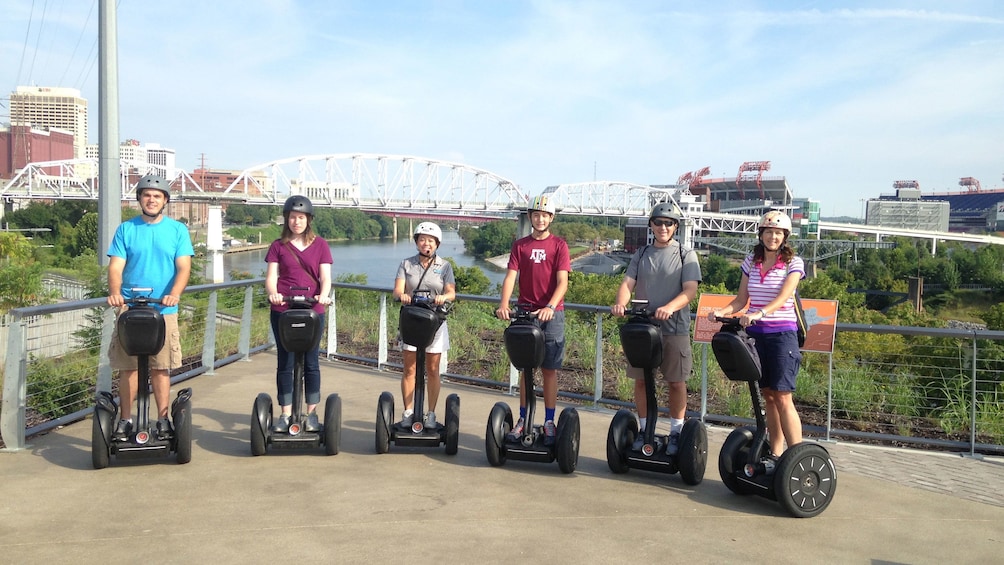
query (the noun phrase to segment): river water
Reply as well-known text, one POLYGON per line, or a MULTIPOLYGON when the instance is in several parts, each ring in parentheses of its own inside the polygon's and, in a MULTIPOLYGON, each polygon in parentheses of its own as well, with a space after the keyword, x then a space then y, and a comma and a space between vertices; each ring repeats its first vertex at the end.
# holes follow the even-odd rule
MULTIPOLYGON (((397 241, 385 240, 349 241, 329 242, 333 259, 332 270, 332 278, 342 274, 366 274, 368 285, 393 287, 395 273, 402 259, 416 254, 416 247, 411 240, 401 239, 397 241)), ((458 266, 467 267, 476 266, 482 270, 494 286, 503 280, 505 271, 486 261, 477 259, 466 253, 464 243, 456 231, 444 231, 442 243, 438 251, 439 256, 452 258, 458 266)), ((224 254, 224 272, 225 280, 230 281, 230 271, 247 272, 256 277, 264 277, 266 266, 264 259, 266 248, 254 251, 224 254)))

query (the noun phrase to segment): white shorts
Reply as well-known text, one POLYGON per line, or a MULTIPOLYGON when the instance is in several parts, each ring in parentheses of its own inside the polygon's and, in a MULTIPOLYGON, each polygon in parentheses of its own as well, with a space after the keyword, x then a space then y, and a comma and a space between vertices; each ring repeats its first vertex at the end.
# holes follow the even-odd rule
MULTIPOLYGON (((449 337, 447 327, 447 322, 444 321, 437 332, 431 344, 425 350, 425 352, 434 354, 446 352, 449 348, 449 337)), ((417 348, 403 343, 399 337, 399 349, 403 351, 417 351, 417 348)))

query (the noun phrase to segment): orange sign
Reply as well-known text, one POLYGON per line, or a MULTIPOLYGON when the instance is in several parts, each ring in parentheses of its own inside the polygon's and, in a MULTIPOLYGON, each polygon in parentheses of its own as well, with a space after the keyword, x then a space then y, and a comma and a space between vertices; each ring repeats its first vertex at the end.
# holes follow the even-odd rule
MULTIPOLYGON (((800 350, 804 351, 832 353, 834 341, 838 307, 838 302, 833 300, 806 299, 802 298, 802 303, 808 327, 805 344, 800 350)), ((707 315, 714 310, 725 307, 733 300, 734 296, 730 295, 708 294, 702 294, 699 300, 696 316, 694 332, 694 342, 710 343, 713 336, 721 328, 721 323, 708 321, 707 315)))

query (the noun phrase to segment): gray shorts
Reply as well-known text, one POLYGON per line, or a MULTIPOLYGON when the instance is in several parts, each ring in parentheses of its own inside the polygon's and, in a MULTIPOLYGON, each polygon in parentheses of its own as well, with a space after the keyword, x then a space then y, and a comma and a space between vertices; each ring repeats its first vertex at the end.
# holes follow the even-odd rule
MULTIPOLYGON (((691 339, 689 335, 662 335, 663 355, 663 361, 659 369, 665 382, 684 382, 690 377, 693 367, 693 362, 691 344, 691 339)), ((638 379, 644 378, 644 369, 632 367, 629 363, 626 374, 629 378, 638 379)))
MULTIPOLYGON (((163 315, 166 330, 164 346, 157 355, 150 357, 150 368, 154 370, 167 370, 179 368, 182 362, 182 357, 180 341, 180 333, 178 325, 178 314, 163 315)), ((109 349, 109 363, 112 370, 134 370, 138 369, 136 357, 128 356, 119 342, 117 324, 112 334, 109 349)), ((127 310, 127 307, 123 307, 119 314, 127 310)))

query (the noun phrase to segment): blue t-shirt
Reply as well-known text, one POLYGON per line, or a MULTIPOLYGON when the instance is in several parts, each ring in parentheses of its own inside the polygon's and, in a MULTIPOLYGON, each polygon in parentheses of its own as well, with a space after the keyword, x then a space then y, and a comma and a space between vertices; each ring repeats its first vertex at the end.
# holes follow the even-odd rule
MULTIPOLYGON (((123 271, 121 293, 125 300, 133 298, 132 288, 153 288, 149 293, 136 293, 156 299, 168 295, 174 284, 176 275, 175 260, 183 256, 195 256, 187 226, 177 221, 165 216, 157 223, 146 223, 141 215, 120 224, 116 231, 107 253, 108 257, 119 257, 125 259, 126 263, 123 271)), ((162 314, 178 313, 178 306, 161 307, 162 314)))

